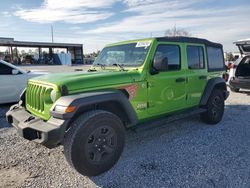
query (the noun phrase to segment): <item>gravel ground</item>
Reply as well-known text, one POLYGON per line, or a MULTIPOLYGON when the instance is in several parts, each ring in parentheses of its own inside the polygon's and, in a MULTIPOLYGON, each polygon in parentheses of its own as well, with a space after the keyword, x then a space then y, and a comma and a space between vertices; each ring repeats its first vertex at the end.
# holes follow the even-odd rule
POLYGON ((226 103, 225 115, 222 121, 217 125, 213 126, 202 123, 197 116, 172 122, 153 129, 134 132, 128 130, 127 135, 126 147, 120 159, 116 165, 108 172, 100 176, 92 178, 85 177, 80 175, 71 168, 65 161, 62 147, 50 150, 42 146, 18 137, 16 131, 8 126, 5 120, 4 114, 9 107, 9 105, 0 106, 0 187, 100 187, 196 187, 200 188, 213 187, 231 187, 250 188, 250 92, 246 91, 241 93, 232 93, 226 103))

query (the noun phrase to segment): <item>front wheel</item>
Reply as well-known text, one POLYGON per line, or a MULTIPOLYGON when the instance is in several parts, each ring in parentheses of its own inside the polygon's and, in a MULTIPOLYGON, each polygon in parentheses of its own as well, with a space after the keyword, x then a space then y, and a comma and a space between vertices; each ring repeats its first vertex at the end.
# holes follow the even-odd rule
POLYGON ((224 113, 224 108, 225 104, 224 103, 224 99, 223 94, 221 90, 216 89, 216 90, 213 91, 210 96, 206 106, 207 109, 208 110, 200 115, 203 122, 210 124, 216 124, 221 121, 222 118, 224 113))
POLYGON ((67 132, 65 136, 64 145, 64 153, 67 160, 71 166, 77 170, 80 174, 88 176, 95 176, 100 174, 110 169, 116 163, 120 156, 123 150, 125 139, 125 130, 123 125, 120 119, 116 115, 109 112, 100 110, 88 112, 82 115, 75 121, 67 132))

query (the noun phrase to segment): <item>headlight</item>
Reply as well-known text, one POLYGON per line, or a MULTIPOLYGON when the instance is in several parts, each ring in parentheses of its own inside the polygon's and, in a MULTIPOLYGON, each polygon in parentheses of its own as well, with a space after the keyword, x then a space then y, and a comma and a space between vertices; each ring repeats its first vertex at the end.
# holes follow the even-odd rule
POLYGON ((50 98, 52 102, 55 102, 56 100, 56 91, 54 90, 52 90, 50 94, 50 98))

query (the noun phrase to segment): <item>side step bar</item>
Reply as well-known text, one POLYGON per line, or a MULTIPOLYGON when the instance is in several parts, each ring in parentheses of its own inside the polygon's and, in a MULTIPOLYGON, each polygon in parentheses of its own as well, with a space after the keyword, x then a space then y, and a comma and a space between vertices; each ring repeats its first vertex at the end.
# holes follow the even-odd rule
POLYGON ((136 131, 134 132, 148 130, 156 128, 164 125, 168 123, 182 119, 189 117, 194 116, 198 114, 206 112, 208 110, 201 108, 198 109, 190 109, 186 111, 182 111, 179 113, 175 115, 171 115, 159 118, 154 120, 150 120, 149 122, 145 123, 141 123, 131 128, 131 130, 136 131))

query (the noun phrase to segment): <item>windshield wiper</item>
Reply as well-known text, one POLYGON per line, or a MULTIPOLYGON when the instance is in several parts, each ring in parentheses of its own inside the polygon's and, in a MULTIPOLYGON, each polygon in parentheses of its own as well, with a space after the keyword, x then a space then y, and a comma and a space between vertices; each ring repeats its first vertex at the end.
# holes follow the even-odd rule
POLYGON ((91 72, 96 72, 97 70, 95 68, 91 69, 91 68, 86 71, 91 72))
POLYGON ((97 63, 96 65, 100 66, 103 70, 105 69, 106 65, 105 64, 97 63))
POLYGON ((125 71, 124 67, 120 64, 116 63, 115 63, 111 65, 119 67, 122 71, 125 71))

